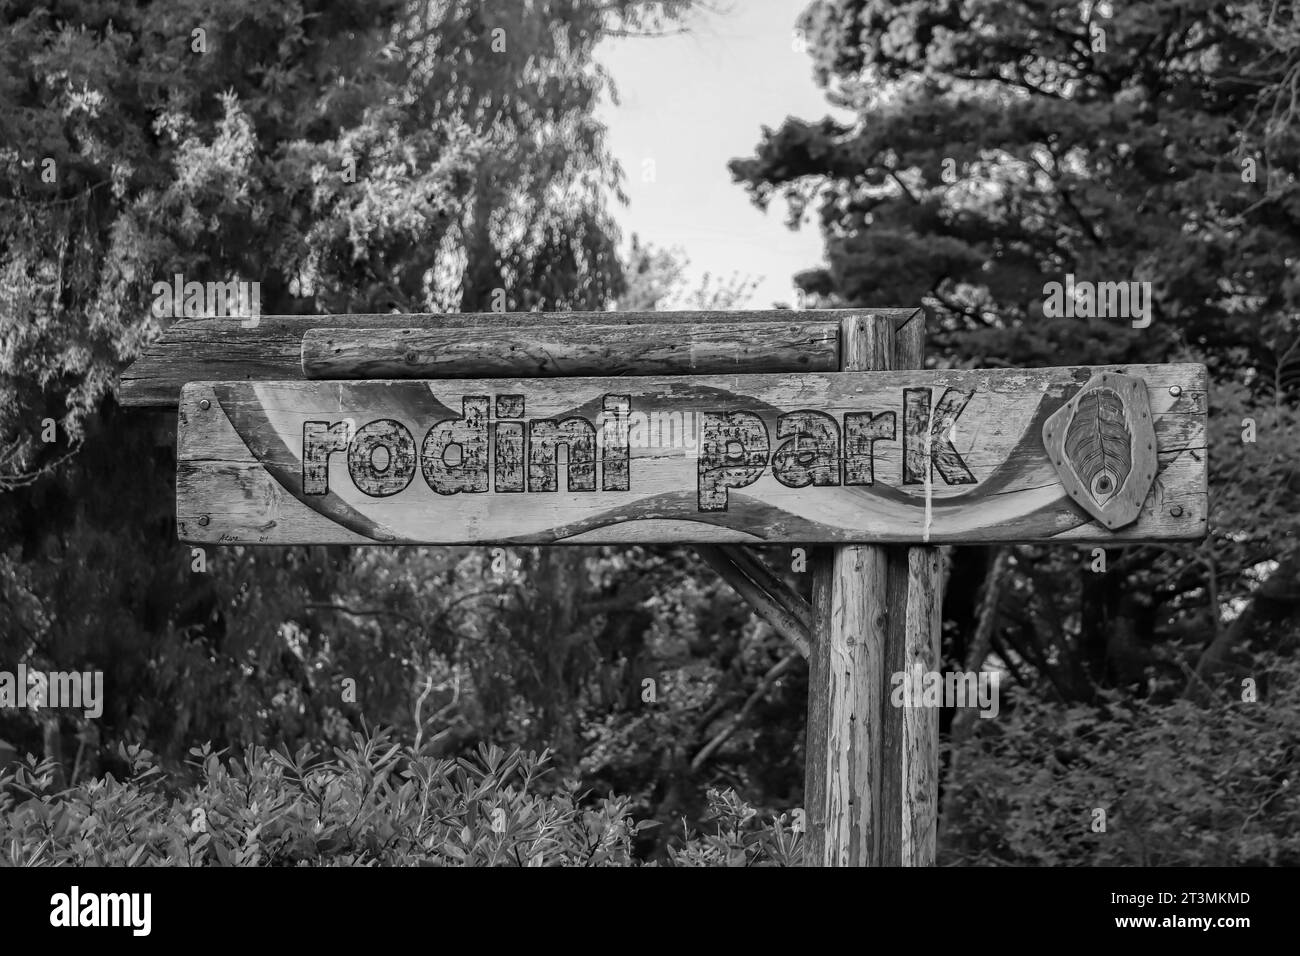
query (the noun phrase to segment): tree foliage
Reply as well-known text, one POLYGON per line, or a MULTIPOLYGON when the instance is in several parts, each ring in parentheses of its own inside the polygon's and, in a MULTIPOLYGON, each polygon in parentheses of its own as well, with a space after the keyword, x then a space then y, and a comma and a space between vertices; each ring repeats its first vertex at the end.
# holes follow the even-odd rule
MULTIPOLYGON (((224 757, 207 746, 193 748, 189 758, 197 776, 193 785, 177 787, 157 765, 153 754, 137 745, 121 748, 129 769, 120 781, 111 775, 71 789, 53 790, 50 764, 32 761, 0 772, 0 866, 436 866, 603 867, 640 865, 632 849, 635 836, 655 824, 632 819, 627 798, 611 796, 590 801, 568 784, 540 793, 537 782, 549 772, 548 755, 483 747, 457 760, 433 758, 393 742, 387 734, 354 734, 346 747, 324 757, 305 746, 297 751, 254 747, 241 759, 224 757)), ((798 865, 801 838, 785 819, 763 821, 732 792, 711 792, 707 830, 684 832, 665 861, 671 865, 798 865)))
MULTIPOLYGON (((803 15, 817 78, 853 121, 791 119, 764 134, 754 156, 732 161, 732 174, 761 206, 782 195, 795 222, 812 215, 825 236, 827 264, 797 278, 812 300, 839 305, 926 304, 932 310, 931 347, 935 364, 979 367, 1201 361, 1210 367, 1212 535, 1203 547, 1112 550, 1105 575, 1092 574, 1085 554, 1019 547, 1001 595, 997 654, 1020 662, 1022 676, 1084 701, 1105 687, 1187 683, 1186 669, 1242 616, 1262 578, 1292 579, 1297 567, 1300 478, 1292 450, 1300 398, 1299 152, 1289 92, 1297 67, 1294 16, 1281 5, 1158 1, 1118 4, 1031 0, 993 5, 943 0, 816 0, 803 15), (1083 280, 1150 282, 1155 314, 1147 329, 1117 318, 1045 317, 1046 284, 1069 273, 1083 280)), ((949 653, 964 661, 981 588, 959 586, 946 612, 956 625, 949 653)), ((989 558, 959 554, 956 574, 983 575, 989 558)), ((1234 644, 1271 640, 1266 628, 1236 628, 1234 644)), ((1296 633, 1300 592, 1292 588, 1283 632, 1296 633)))

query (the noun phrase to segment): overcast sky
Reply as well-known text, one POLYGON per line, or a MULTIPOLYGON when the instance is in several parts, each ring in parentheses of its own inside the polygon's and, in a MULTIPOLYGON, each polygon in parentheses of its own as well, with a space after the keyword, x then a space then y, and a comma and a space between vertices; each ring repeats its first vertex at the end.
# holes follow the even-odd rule
POLYGON ((765 124, 776 129, 788 114, 811 120, 829 112, 823 95, 813 82, 809 55, 795 50, 794 23, 804 4, 799 0, 732 0, 730 13, 702 16, 689 34, 663 38, 609 40, 599 49, 599 59, 612 74, 621 99, 618 108, 605 103, 600 114, 609 126, 612 151, 625 168, 630 205, 615 210, 627 240, 633 232, 654 246, 679 246, 690 259, 693 282, 706 270, 720 276, 738 272, 763 279, 749 305, 769 309, 776 300, 798 305, 791 280, 794 272, 823 262, 820 234, 812 223, 795 232, 785 227, 786 205, 777 200, 766 214, 755 207, 740 186, 732 183, 726 164, 731 158, 752 155, 765 124), (654 161, 654 181, 642 181, 647 161, 654 161))

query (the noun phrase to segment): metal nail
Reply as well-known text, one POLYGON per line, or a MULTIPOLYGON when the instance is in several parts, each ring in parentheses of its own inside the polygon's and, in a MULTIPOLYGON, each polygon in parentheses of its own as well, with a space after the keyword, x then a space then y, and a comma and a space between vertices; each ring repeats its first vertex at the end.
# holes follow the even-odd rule
POLYGON ((1177 397, 1181 395, 1182 391, 1181 387, 1177 385, 1173 385, 1169 387, 1169 394, 1172 396, 1177 397))
POLYGON ((200 526, 207 526, 210 522, 210 517, 207 515, 200 515, 197 520, 200 526))
POLYGON ((199 406, 201 410, 209 410, 211 406, 211 402, 207 399, 200 400, 199 406))

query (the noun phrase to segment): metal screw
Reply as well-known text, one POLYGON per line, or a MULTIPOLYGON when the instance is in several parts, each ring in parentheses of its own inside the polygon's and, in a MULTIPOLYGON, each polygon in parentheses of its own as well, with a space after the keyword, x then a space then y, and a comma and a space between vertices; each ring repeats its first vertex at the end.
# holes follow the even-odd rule
POLYGON ((201 410, 209 410, 211 406, 211 402, 207 399, 200 400, 199 406, 201 410))
POLYGON ((1182 506, 1176 505, 1171 508, 1171 515, 1175 517, 1181 517, 1183 513, 1183 509, 1182 506))
POLYGON ((206 515, 200 515, 197 520, 200 526, 207 526, 210 522, 210 516, 206 515))
POLYGON ((1180 396, 1182 392, 1181 387, 1177 385, 1171 385, 1168 390, 1170 395, 1176 397, 1180 396))

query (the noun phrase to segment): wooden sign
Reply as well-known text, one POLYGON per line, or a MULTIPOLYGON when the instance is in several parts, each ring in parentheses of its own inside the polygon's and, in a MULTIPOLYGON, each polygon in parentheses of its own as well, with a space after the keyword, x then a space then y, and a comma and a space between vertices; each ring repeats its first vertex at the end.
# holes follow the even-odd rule
POLYGON ((1206 373, 1202 365, 1123 367, 544 379, 317 381, 190 383, 180 395, 177 502, 179 535, 188 542, 251 544, 332 543, 454 544, 688 542, 964 543, 1047 540, 1108 543, 1199 538, 1206 532, 1206 373))

